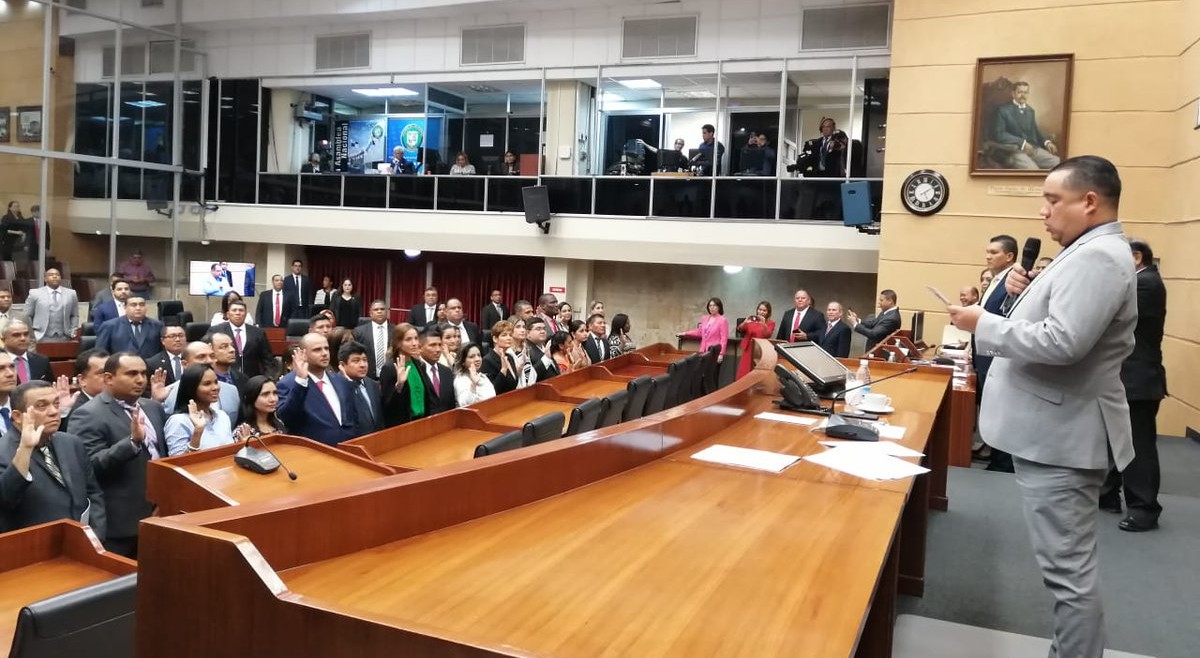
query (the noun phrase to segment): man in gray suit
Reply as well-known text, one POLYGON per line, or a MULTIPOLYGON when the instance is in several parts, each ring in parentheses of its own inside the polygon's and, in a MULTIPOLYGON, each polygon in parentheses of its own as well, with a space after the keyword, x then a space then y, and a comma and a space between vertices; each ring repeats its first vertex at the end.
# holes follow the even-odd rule
POLYGON ((62 342, 71 340, 75 335, 79 326, 78 311, 78 300, 75 290, 61 286, 61 273, 58 268, 50 267, 45 270, 45 285, 30 291, 27 297, 25 309, 26 315, 30 319, 36 342, 62 342))
POLYGON ((1006 280, 1007 291, 1018 296, 1007 317, 986 313, 981 306, 947 308, 956 327, 974 332, 978 349, 994 358, 982 403, 979 425, 986 442, 1012 454, 1017 482, 1023 495, 1026 523, 1045 584, 1055 598, 1055 631, 1049 658, 1101 658, 1104 646, 1103 611, 1100 597, 1096 531, 1099 493, 1111 460, 1122 470, 1133 458, 1129 410, 1120 375, 1122 363, 1133 349, 1137 312, 1136 283, 1130 250, 1117 219, 1121 186, 1117 169, 1103 157, 1085 156, 1065 160, 1052 170, 1043 184, 1044 203, 1041 213, 1047 230, 1064 249, 1031 284, 1024 268, 1015 265, 1006 280))

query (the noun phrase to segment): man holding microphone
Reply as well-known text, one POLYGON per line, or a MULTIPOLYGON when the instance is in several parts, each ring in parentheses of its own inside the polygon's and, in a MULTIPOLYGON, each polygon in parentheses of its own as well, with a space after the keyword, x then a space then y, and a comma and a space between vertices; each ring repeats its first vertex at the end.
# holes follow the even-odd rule
POLYGON ((1104 646, 1103 611, 1100 597, 1096 529, 1099 493, 1111 460, 1122 470, 1133 458, 1129 412, 1120 375, 1122 362, 1132 352, 1137 314, 1136 284, 1130 248, 1117 218, 1121 188, 1119 174, 1111 162, 1096 156, 1081 156, 1058 163, 1044 180, 1042 216, 1047 231, 1064 249, 1032 283, 1024 268, 1015 264, 1004 284, 1014 298, 1008 317, 987 313, 979 306, 947 306, 953 324, 960 329, 974 332, 977 350, 994 358, 979 418, 981 432, 1013 457, 1016 479, 1022 493, 1026 523, 1045 584, 1055 598, 1055 633, 1049 654, 1050 658, 1101 658, 1104 646))

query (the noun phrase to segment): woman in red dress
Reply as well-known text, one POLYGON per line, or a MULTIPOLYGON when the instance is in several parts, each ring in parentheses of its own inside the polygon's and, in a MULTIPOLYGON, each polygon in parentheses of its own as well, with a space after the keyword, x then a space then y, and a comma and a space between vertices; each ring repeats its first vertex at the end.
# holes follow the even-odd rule
POLYGON ((738 367, 736 377, 740 379, 751 371, 753 354, 752 341, 757 338, 770 339, 775 331, 776 323, 769 319, 772 312, 771 304, 767 301, 763 301, 758 304, 755 314, 747 318, 737 327, 737 331, 741 333, 743 337, 740 347, 741 356, 738 367))

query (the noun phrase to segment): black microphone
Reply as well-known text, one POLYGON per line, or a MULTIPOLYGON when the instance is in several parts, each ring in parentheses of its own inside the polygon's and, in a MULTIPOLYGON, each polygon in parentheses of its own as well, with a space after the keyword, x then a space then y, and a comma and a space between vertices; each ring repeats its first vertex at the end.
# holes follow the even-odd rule
POLYGON ((267 445, 260 436, 254 435, 245 439, 244 447, 235 454, 234 460, 237 465, 260 474, 269 474, 281 466, 287 472, 289 479, 294 481, 298 479, 298 475, 290 469, 286 467, 267 445), (250 447, 249 443, 253 439, 257 439, 263 450, 250 447))
MULTIPOLYGON (((866 385, 871 385, 918 371, 919 367, 913 366, 905 370, 879 379, 873 379, 871 383, 866 385)), ((830 399, 829 414, 835 414, 834 407, 835 403, 846 395, 849 391, 859 389, 862 385, 852 388, 845 388, 830 399)), ((870 420, 875 420, 879 418, 876 414, 862 413, 850 413, 843 411, 839 415, 852 418, 862 418, 870 420)))
MULTIPOLYGON (((1022 253, 1021 265, 1027 277, 1034 266, 1040 254, 1041 246, 1041 242, 1040 238, 1030 237, 1025 240, 1022 253)), ((1006 315, 1013 304, 1016 300, 1017 296, 1009 293, 1002 304, 1002 312, 1006 315)))

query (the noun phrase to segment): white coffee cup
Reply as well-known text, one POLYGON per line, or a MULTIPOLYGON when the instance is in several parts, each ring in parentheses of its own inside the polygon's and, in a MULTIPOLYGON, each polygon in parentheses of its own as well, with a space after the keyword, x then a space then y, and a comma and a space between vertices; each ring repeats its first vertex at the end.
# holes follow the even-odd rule
POLYGON ((889 408, 891 405, 891 398, 883 394, 877 393, 868 393, 862 397, 860 406, 869 408, 880 409, 889 408))

